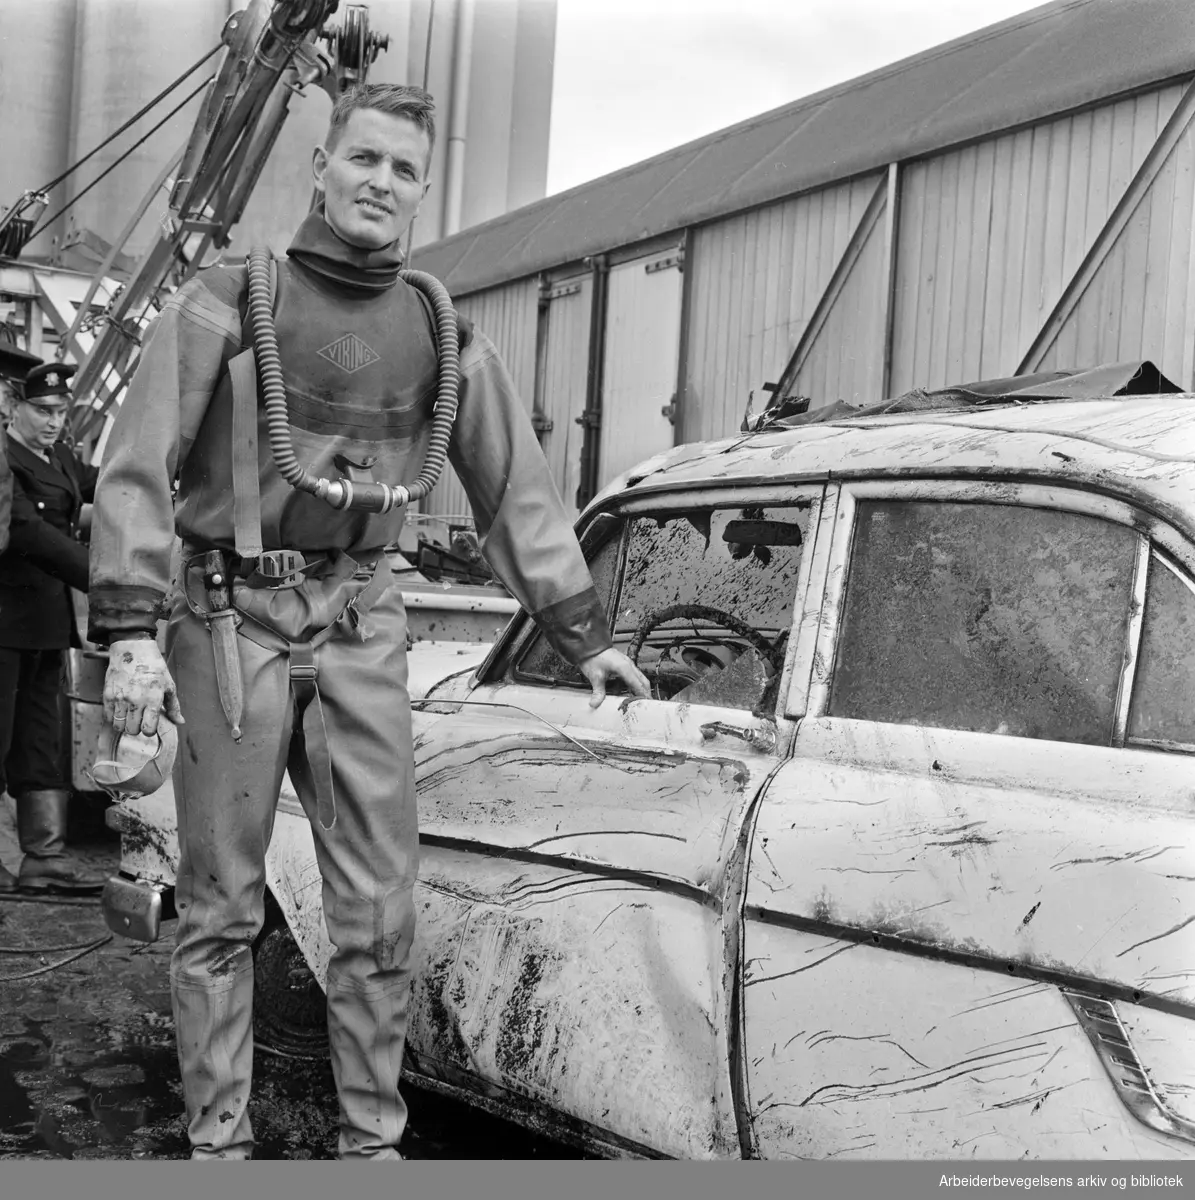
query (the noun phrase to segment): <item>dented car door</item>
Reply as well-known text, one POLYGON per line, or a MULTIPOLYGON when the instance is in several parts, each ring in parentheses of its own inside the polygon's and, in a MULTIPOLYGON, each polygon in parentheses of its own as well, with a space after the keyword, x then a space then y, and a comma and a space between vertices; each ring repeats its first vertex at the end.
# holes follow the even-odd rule
POLYGON ((444 690, 415 720, 422 844, 410 1051, 419 1074, 489 1094, 498 1103, 539 1105, 585 1140, 616 1150, 695 1158, 739 1156, 744 1147, 738 1090, 736 982, 747 819, 756 796, 790 746, 794 726, 778 710, 793 662, 792 620, 808 578, 807 536, 819 508, 821 487, 789 488, 782 495, 753 492, 639 500, 597 518, 582 538, 595 580, 608 605, 616 644, 638 659, 654 686, 651 700, 611 696, 595 711, 583 679, 529 624, 509 630, 477 687, 444 690))
POLYGON ((788 711, 803 714, 792 760, 780 769, 758 811, 746 898, 744 1013, 751 1133, 763 1156, 1017 1158, 1028 1145, 1040 1157, 1187 1157, 1195 1136, 1195 853, 1190 799, 1195 790, 1195 602, 1190 545, 1146 512, 1076 489, 1000 484, 890 481, 844 485, 823 517, 834 532, 812 585, 825 599, 811 678, 795 682, 788 711))

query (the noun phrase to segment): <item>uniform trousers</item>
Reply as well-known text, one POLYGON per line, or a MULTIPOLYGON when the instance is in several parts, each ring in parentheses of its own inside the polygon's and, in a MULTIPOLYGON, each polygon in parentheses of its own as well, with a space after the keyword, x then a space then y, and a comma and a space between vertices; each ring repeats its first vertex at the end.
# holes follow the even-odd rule
MULTIPOLYGON (((211 635, 180 595, 167 628, 167 653, 184 717, 174 775, 180 851, 176 898, 179 921, 170 974, 192 1158, 249 1158, 253 1137, 247 1110, 252 1078, 252 945, 264 920, 265 863, 284 769, 288 771, 311 825, 322 882, 323 913, 333 950, 326 981, 330 1050, 339 1103, 341 1158, 395 1158, 408 1115, 398 1089, 406 1033, 418 844, 406 654, 406 615, 397 587, 384 593, 359 629, 352 620, 315 652, 317 684, 331 766, 336 818, 329 829, 320 824, 317 779, 307 747, 311 717, 292 689, 286 643, 301 643, 329 624, 367 584, 362 573, 344 575, 342 555, 333 574, 287 590, 234 589, 234 604, 260 618, 262 626, 246 618, 239 644, 245 693, 242 742, 234 743, 219 699, 211 635), (249 639, 270 625, 284 644, 280 652, 249 639)), ((184 591, 202 598, 201 572, 184 570, 184 591)))
POLYGON ((26 650, 0 647, 0 783, 14 798, 35 790, 57 790, 66 787, 62 750, 62 724, 61 699, 64 665, 62 649, 26 650))

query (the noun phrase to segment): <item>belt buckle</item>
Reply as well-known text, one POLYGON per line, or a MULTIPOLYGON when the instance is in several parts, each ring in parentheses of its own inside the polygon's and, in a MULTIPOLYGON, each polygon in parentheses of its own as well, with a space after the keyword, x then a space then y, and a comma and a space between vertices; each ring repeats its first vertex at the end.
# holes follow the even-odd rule
POLYGON ((256 573, 265 586, 273 588, 292 588, 304 583, 303 569, 308 565, 302 553, 294 550, 273 550, 263 552, 257 561, 256 573))

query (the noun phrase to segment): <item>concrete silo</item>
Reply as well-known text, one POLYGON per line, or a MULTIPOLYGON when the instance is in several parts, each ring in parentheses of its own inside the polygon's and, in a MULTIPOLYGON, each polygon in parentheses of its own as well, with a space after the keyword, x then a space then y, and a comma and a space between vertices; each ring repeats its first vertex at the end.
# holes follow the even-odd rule
MULTIPOLYGON (((72 108, 72 77, 77 0, 41 0, 31 5, 25 0, 0 0, 0 157, 3 165, 0 210, 14 203, 25 190, 39 188, 61 174, 69 163, 72 108)), ((35 239, 26 252, 31 257, 48 255, 51 247, 50 237, 62 224, 56 221, 54 229, 35 239)), ((65 184, 53 189, 44 217, 59 209, 66 196, 65 184)))
MULTIPOLYGON (((439 135, 432 166, 432 187, 415 226, 416 245, 435 240, 454 227, 487 219, 544 194, 557 0, 404 0, 368 0, 369 27, 390 41, 370 70, 371 81, 427 84, 437 102, 439 135)), ((24 189, 44 184, 91 150, 208 51, 217 48, 226 19, 249 0, 0 0, 0 151, 5 167, 0 207, 12 203, 24 189)), ((177 90, 55 189, 48 213, 76 199, 66 216, 24 253, 28 259, 51 257, 57 235, 57 261, 85 270, 95 265, 103 243, 116 240, 171 157, 187 140, 200 104, 198 95, 105 178, 85 190, 194 87, 213 74, 221 60, 215 55, 177 90)), ((292 100, 286 122, 232 239, 232 254, 264 241, 282 250, 311 201, 310 151, 324 138, 331 105, 326 92, 314 86, 292 100)), ((123 248, 125 264, 137 260, 151 241, 167 197, 164 190, 123 248)), ((342 2, 331 24, 343 24, 350 5, 342 2)))
MULTIPOLYGON (((73 63, 74 91, 71 149, 72 162, 93 148, 208 51, 217 46, 230 9, 227 0, 78 0, 73 63)), ((75 229, 92 231, 109 242, 115 239, 172 154, 186 141, 201 102, 198 96, 71 208, 68 220, 75 229)), ((69 196, 75 198, 192 89, 212 74, 219 60, 215 56, 166 100, 71 177, 69 196)), ((137 258, 151 239, 158 212, 152 208, 124 250, 129 257, 137 258)))
POLYGON ((437 103, 438 139, 432 163, 432 186, 414 227, 414 245, 423 245, 542 197, 545 193, 557 9, 556 0, 434 0, 410 0, 410 32, 408 44, 408 82, 422 83, 427 66, 427 85, 437 103))

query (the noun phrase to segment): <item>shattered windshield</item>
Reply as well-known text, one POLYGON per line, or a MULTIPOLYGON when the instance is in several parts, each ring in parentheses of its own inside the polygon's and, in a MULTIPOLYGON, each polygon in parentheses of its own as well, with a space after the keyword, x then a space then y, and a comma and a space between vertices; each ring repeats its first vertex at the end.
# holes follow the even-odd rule
MULTIPOLYGON (((614 580, 611 624, 615 645, 639 664, 649 679, 656 698, 773 712, 786 649, 809 512, 807 505, 697 509, 628 518, 589 561, 596 581, 614 580)), ((551 682, 584 683, 579 673, 555 654, 541 635, 520 664, 519 674, 551 682)))

